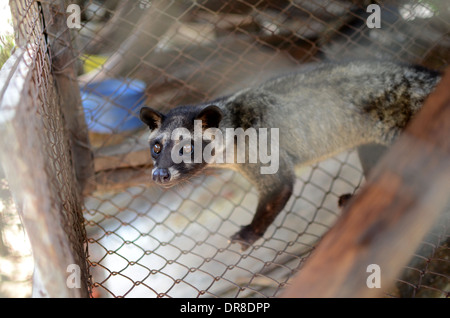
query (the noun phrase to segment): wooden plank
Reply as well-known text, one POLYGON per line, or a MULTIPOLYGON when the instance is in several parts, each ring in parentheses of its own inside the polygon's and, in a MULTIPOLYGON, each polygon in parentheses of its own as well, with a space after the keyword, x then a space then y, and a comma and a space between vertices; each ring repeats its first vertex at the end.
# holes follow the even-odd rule
POLYGON ((147 166, 151 168, 151 162, 150 157, 149 150, 137 150, 129 153, 111 156, 95 157, 94 163, 96 172, 107 170, 121 169, 126 168, 137 168, 143 166, 147 166))
POLYGON ((120 169, 108 170, 100 171, 95 174, 96 192, 120 191, 129 187, 140 185, 144 184, 147 187, 156 186, 154 182, 152 182, 151 175, 151 167, 141 166, 143 167, 131 167, 120 169))
POLYGON ((137 132, 130 137, 123 139, 121 143, 99 148, 94 152, 94 162, 95 172, 97 173, 101 171, 118 169, 129 168, 135 169, 141 166, 146 166, 151 165, 151 161, 150 152, 148 144, 148 129, 141 132, 137 132))
POLYGON ((95 151, 94 161, 95 173, 93 177, 89 179, 89 183, 91 183, 93 187, 88 187, 85 192, 85 196, 94 192, 120 191, 128 187, 144 184, 148 186, 152 185, 151 180, 151 175, 152 163, 149 149, 147 141, 148 135, 147 130, 142 134, 137 133, 131 137, 123 140, 120 144, 102 147, 95 151))
POLYGON ((417 247, 445 207, 450 195, 450 91, 450 67, 435 91, 429 96, 423 108, 403 134, 374 169, 359 194, 351 200, 336 224, 323 238, 311 256, 281 297, 370 297, 381 296, 394 281, 417 247), (377 264, 381 270, 381 288, 368 288, 366 282, 370 274, 367 269, 370 264, 377 264))
POLYGON ((45 30, 47 34, 50 54, 54 79, 60 100, 59 102, 63 113, 64 123, 69 135, 75 171, 79 187, 80 194, 86 186, 92 187, 92 184, 87 182, 94 174, 93 156, 89 140, 87 127, 85 120, 77 78, 76 65, 77 60, 74 53, 71 42, 71 31, 67 26, 66 20, 67 18, 64 1, 54 1, 52 2, 43 2, 42 4, 45 26, 45 30))
MULTIPOLYGON (((73 200, 77 193, 67 193, 72 189, 69 184, 65 190, 57 189, 55 184, 56 176, 51 176, 52 164, 47 155, 43 118, 37 97, 42 98, 38 91, 35 67, 43 67, 44 62, 48 64, 48 59, 44 58, 43 45, 30 44, 25 48, 17 47, 15 52, 0 71, 0 82, 5 84, 5 90, 0 99, 0 162, 3 167, 18 211, 32 246, 34 263, 33 296, 40 297, 88 297, 86 261, 83 257, 84 251, 75 249, 82 246, 82 237, 77 236, 83 228, 82 218, 78 218, 81 214, 81 205, 73 200), (68 276, 67 269, 70 264, 77 264, 80 269, 80 288, 69 288, 67 281, 68 276), (67 211, 69 204, 74 210, 67 211), (62 193, 65 198, 61 201, 62 193)), ((50 101, 54 102, 55 92, 51 84, 42 89, 50 101)), ((55 122, 62 119, 59 112, 54 118, 55 122)), ((60 160, 59 165, 68 164, 66 160, 60 160)), ((66 179, 68 183, 75 180, 66 179)))

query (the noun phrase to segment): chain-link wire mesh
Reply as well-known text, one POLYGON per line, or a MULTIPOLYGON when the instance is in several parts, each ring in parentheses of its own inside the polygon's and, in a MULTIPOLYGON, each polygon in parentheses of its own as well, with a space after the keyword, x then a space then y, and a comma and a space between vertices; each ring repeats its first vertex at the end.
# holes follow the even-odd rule
MULTIPOLYGON (((147 103, 163 111, 180 104, 200 102, 234 90, 241 85, 250 85, 305 62, 360 57, 391 58, 440 68, 448 64, 448 23, 443 16, 425 17, 449 8, 411 2, 386 2, 382 7, 382 29, 369 29, 366 25, 368 3, 344 1, 186 1, 155 2, 120 2, 113 8, 99 2, 82 3, 86 18, 79 32, 80 54, 106 54, 105 63, 96 71, 80 78, 88 82, 123 76, 125 85, 130 85, 131 78, 145 82, 147 103)), ((119 192, 95 194, 86 200, 86 218, 94 286, 102 296, 147 296, 170 297, 226 296, 231 297, 256 296, 276 296, 302 264, 319 238, 331 227, 339 214, 337 203, 339 195, 357 190, 363 179, 359 162, 354 152, 349 152, 300 172, 293 195, 282 213, 261 240, 246 253, 241 253, 236 246, 228 242, 229 236, 251 220, 257 201, 256 192, 246 180, 234 172, 216 172, 211 176, 205 176, 173 190, 163 191, 147 184, 128 188, 119 192)), ((406 292, 402 286, 392 295, 413 296, 418 294, 435 273, 427 266, 417 264, 407 268, 419 277, 410 282, 402 281, 411 289, 406 292)), ((448 230, 448 218, 432 242, 424 242, 435 256, 447 251, 444 244, 448 230)), ((99 149, 103 148, 124 131, 122 122, 110 126, 109 134, 96 134, 99 149)), ((448 294, 448 272, 435 275, 445 281, 443 285, 431 288, 440 296, 448 294)), ((416 256, 423 260, 449 265, 445 258, 429 259, 424 256, 416 256)), ((135 105, 127 105, 131 116, 135 105)), ((98 125, 100 121, 93 119, 90 124, 98 125)), ((139 134, 133 133, 131 138, 138 139, 139 134)))
POLYGON ((85 269, 81 273, 84 280, 87 280, 86 271, 87 266, 86 259, 85 229, 83 225, 81 198, 78 190, 72 162, 69 138, 65 129, 64 116, 52 66, 52 58, 48 53, 48 35, 45 30, 42 8, 34 1, 12 1, 10 5, 14 23, 16 48, 11 57, 2 68, 2 74, 6 74, 6 81, 2 76, 1 107, 1 161, 10 185, 13 197, 32 243, 35 265, 34 277, 37 284, 34 291, 39 296, 51 295, 70 296, 83 294, 75 289, 72 293, 61 292, 60 286, 65 286, 66 278, 64 271, 68 264, 77 264, 85 269))
MULTIPOLYGON (((258 198, 256 191, 246 179, 236 172, 217 170, 167 191, 151 184, 146 128, 138 119, 138 110, 145 104, 164 112, 178 105, 199 103, 255 84, 309 62, 364 58, 392 59, 442 70, 450 62, 450 8, 442 1, 378 1, 381 12, 381 28, 369 28, 367 22, 371 12, 366 10, 371 1, 318 0, 312 1, 237 1, 206 0, 202 1, 63 1, 66 12, 55 13, 66 17, 72 40, 61 45, 70 48, 74 54, 60 68, 77 66, 77 75, 90 143, 82 145, 94 152, 94 175, 87 179, 84 213, 92 293, 96 297, 276 297, 300 268, 322 236, 331 228, 341 212, 337 204, 341 194, 356 192, 365 180, 356 151, 346 152, 313 166, 299 169, 292 197, 262 238, 246 251, 241 253, 238 245, 229 243, 229 237, 252 219, 258 198)), ((449 297, 449 214, 445 213, 419 249, 392 290, 386 291, 386 295, 397 297, 449 297)), ((66 185, 74 180, 57 174, 66 185)), ((41 1, 46 5, 59 5, 61 1, 41 1)), ((58 158, 48 157, 57 164, 58 158)))

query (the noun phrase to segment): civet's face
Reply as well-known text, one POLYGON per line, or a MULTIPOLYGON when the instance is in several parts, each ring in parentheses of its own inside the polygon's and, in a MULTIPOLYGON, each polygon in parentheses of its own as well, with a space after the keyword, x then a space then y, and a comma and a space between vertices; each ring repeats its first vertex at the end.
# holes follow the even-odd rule
POLYGON ((149 142, 151 157, 153 162, 152 179, 161 186, 170 187, 188 179, 193 176, 201 172, 208 164, 202 159, 200 163, 195 163, 194 157, 197 151, 203 152, 204 147, 211 141, 203 139, 203 134, 194 134, 194 120, 201 120, 203 130, 209 128, 217 128, 222 118, 222 112, 217 106, 213 105, 207 106, 181 106, 173 109, 164 115, 159 112, 148 107, 143 107, 140 112, 140 117, 143 122, 149 126, 150 131, 149 142), (174 139, 175 132, 179 131, 181 127, 185 133, 174 139), (182 158, 190 158, 192 160, 179 160, 182 158), (195 149, 194 145, 198 148, 202 149, 195 149))

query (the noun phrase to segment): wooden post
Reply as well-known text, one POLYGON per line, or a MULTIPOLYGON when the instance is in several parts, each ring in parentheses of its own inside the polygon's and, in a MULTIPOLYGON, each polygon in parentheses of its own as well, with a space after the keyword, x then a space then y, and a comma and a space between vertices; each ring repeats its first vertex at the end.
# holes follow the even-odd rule
POLYGON ((0 71, 0 121, 0 162, 3 167, 18 211, 32 247, 34 263, 33 296, 40 297, 89 297, 89 283, 85 242, 86 238, 80 192, 77 186, 74 164, 74 142, 69 142, 68 131, 64 125, 64 113, 61 106, 78 106, 66 99, 77 98, 77 85, 70 87, 69 95, 59 98, 62 93, 56 89, 50 59, 41 18, 41 9, 36 1, 28 0, 15 0, 10 2, 18 44, 15 51, 0 71))
POLYGON ((450 96, 450 67, 436 89, 427 99, 423 108, 404 133, 372 171, 367 182, 358 195, 351 200, 336 224, 323 238, 295 279, 294 279, 281 297, 370 297, 381 296, 392 284, 415 251, 418 245, 437 219, 450 197, 450 96), (371 272, 366 272, 372 263, 380 267, 381 288, 369 288, 366 283, 371 272))
POLYGON ((94 174, 93 156, 90 145, 87 127, 85 121, 77 78, 76 65, 77 60, 73 50, 71 32, 67 25, 66 7, 64 5, 64 1, 52 1, 51 3, 47 2, 42 3, 44 23, 48 44, 55 84, 59 95, 61 108, 63 113, 64 125, 67 131, 71 145, 71 151, 80 193, 87 192, 95 186, 87 182, 94 174))
MULTIPOLYGON (((6 90, 0 101, 0 162, 3 167, 18 211, 32 246, 34 263, 33 296, 38 297, 87 297, 88 293, 86 260, 83 245, 84 228, 81 207, 75 186, 75 178, 65 179, 64 182, 71 183, 65 189, 57 188, 57 177, 52 174, 52 162, 48 157, 43 120, 41 115, 36 114, 36 109, 40 110, 36 96, 40 96, 39 89, 33 85, 36 81, 34 68, 37 55, 41 54, 42 47, 32 46, 25 49, 19 47, 0 71, 0 84, 6 84, 6 90), (68 266, 72 264, 78 268, 79 288, 70 288, 67 284, 68 274, 68 266), (11 74, 10 80, 3 81, 8 77, 3 74, 11 74)), ((60 169, 71 169, 68 158, 68 148, 66 153, 61 154, 60 169)), ((55 95, 54 87, 49 85, 44 93, 53 103, 55 95)), ((57 112, 54 119, 58 129, 60 128, 61 113, 57 112)), ((58 142, 62 141, 61 136, 57 136, 58 142)))

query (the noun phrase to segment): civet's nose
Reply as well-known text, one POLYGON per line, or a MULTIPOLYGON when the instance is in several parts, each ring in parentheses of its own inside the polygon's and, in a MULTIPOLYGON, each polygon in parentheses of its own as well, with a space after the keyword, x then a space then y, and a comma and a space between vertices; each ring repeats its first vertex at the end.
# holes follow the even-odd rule
POLYGON ((158 168, 153 172, 153 176, 152 177, 155 182, 162 183, 162 184, 166 183, 170 181, 170 173, 168 169, 166 168, 158 168))

